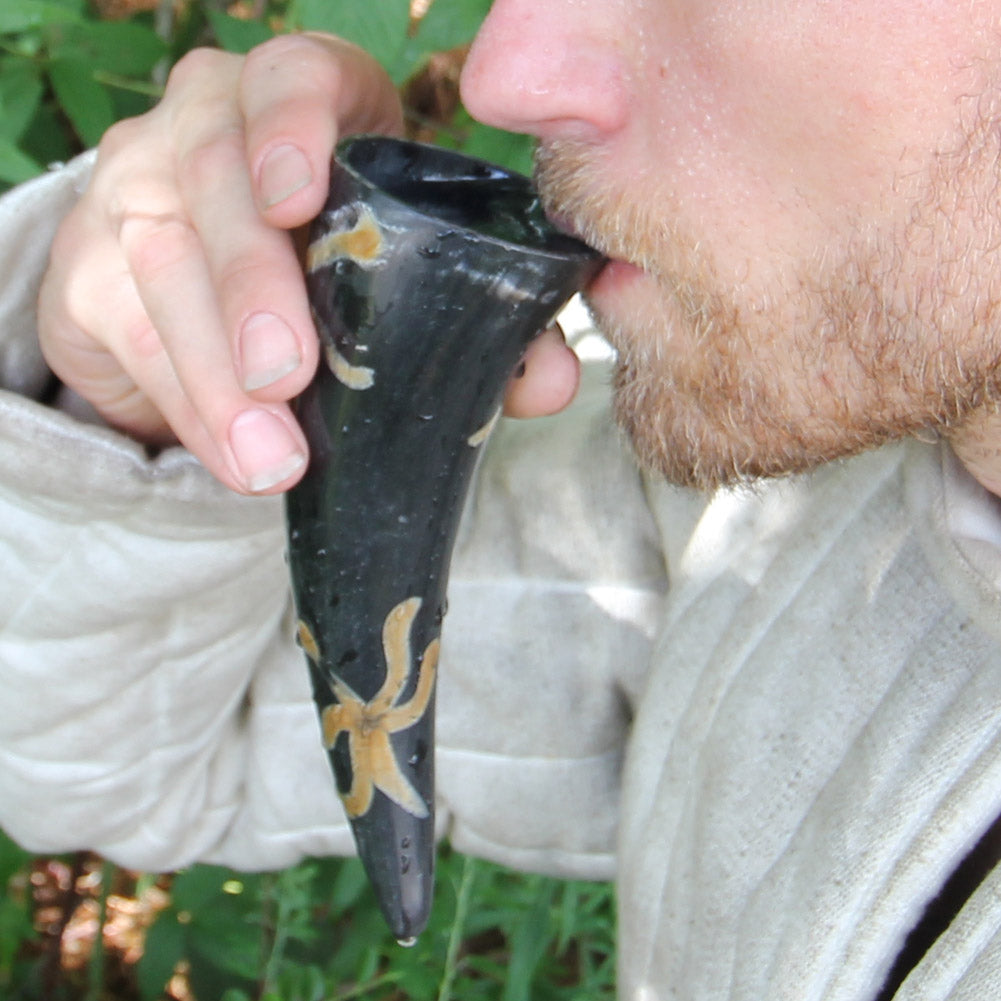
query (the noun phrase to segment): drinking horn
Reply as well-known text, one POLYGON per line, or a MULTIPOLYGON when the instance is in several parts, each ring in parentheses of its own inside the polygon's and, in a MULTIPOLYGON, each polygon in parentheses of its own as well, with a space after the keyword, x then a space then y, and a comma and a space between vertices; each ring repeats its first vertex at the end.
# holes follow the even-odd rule
POLYGON ((311 450, 307 472, 286 499, 289 562, 298 620, 298 638, 310 671, 324 745, 365 868, 390 927, 400 942, 411 942, 425 926, 431 905, 434 867, 434 702, 440 638, 452 546, 472 470, 501 408, 504 389, 527 345, 602 265, 597 253, 549 224, 528 178, 445 149, 386 137, 358 136, 341 142, 335 154, 328 201, 310 229, 306 266, 308 292, 322 347, 318 374, 294 405, 311 450))

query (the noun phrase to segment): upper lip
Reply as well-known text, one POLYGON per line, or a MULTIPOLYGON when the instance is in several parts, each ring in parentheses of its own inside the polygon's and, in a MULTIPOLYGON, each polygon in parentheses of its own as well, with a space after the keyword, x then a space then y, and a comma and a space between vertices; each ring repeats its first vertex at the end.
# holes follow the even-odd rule
POLYGON ((573 215, 552 209, 543 205, 547 219, 560 231, 585 243, 604 257, 604 263, 617 262, 628 264, 646 273, 648 269, 640 259, 623 253, 624 247, 610 248, 600 232, 578 223, 573 215))
POLYGON ((576 225, 571 216, 547 211, 546 215, 550 222, 560 231, 585 243, 605 257, 610 259, 608 254, 600 244, 589 237, 582 228, 576 225))

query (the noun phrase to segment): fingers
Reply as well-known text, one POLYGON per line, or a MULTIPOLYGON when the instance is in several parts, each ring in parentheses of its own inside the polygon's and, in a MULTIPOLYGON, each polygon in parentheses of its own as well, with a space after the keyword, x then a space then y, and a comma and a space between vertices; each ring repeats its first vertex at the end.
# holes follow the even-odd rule
MULTIPOLYGON (((232 120, 225 127, 219 114, 220 131, 205 142, 196 130, 183 130, 177 137, 177 180, 184 221, 176 238, 189 237, 190 246, 178 245, 176 252, 183 258, 165 272, 156 261, 151 268, 133 251, 125 228, 120 229, 121 241, 144 302, 155 320, 166 320, 176 301, 175 291, 183 281, 203 315, 220 314, 219 336, 226 341, 239 392, 267 401, 285 401, 303 388, 316 365, 317 344, 300 267, 289 233, 268 224, 257 211, 255 194, 246 164, 240 120, 234 107, 232 120)), ((178 330, 171 339, 178 364, 185 365, 197 351, 184 331, 178 330)), ((132 219, 132 224, 142 231, 144 221, 132 219)), ((152 240, 139 246, 156 247, 159 242, 152 240)), ((158 322, 157 329, 175 330, 158 322)))
MULTIPOLYGON (((151 350, 145 350, 137 337, 113 345, 138 383, 148 387, 149 395, 181 439, 226 484, 243 492, 266 493, 280 487, 306 464, 306 444, 287 406, 281 402, 268 406, 251 399, 240 385, 223 313, 217 305, 215 264, 205 256, 189 224, 169 219, 128 219, 121 228, 121 245, 151 327, 148 331, 151 350), (181 287, 187 292, 183 299, 173 293, 181 287)), ((125 332, 111 330, 112 339, 125 332)))
POLYGON ((552 415, 565 408, 575 396, 580 382, 580 362, 576 355, 567 345, 561 330, 556 325, 543 333, 530 344, 515 376, 509 383, 505 397, 504 412, 508 417, 526 418, 552 415))
POLYGON ((240 80, 239 103, 247 125, 246 144, 259 209, 270 223, 288 229, 315 217, 326 197, 330 155, 338 137, 360 132, 401 133, 403 128, 402 112, 395 88, 376 62, 366 52, 342 40, 326 36, 309 34, 281 36, 252 51, 247 57, 240 80))
POLYGON ((268 42, 246 58, 201 49, 187 55, 172 71, 164 99, 151 113, 115 126, 102 141, 92 183, 57 235, 39 303, 39 327, 43 350, 53 370, 116 425, 144 440, 163 441, 175 434, 223 483, 242 492, 277 492, 295 483, 306 463, 306 445, 286 403, 307 384, 317 362, 317 344, 297 255, 287 228, 307 221, 323 206, 333 145, 343 130, 400 130, 401 114, 393 86, 369 56, 344 42, 312 36, 296 36, 268 42))
POLYGON ((164 434, 148 419, 151 408, 224 484, 242 492, 273 492, 290 484, 306 462, 306 445, 285 401, 306 383, 315 361, 315 339, 298 266, 288 235, 266 225, 254 209, 238 114, 227 94, 233 91, 237 75, 233 57, 197 56, 182 65, 172 81, 173 98, 148 116, 114 128, 102 144, 94 181, 67 229, 72 236, 70 279, 62 282, 74 327, 88 333, 120 366, 119 376, 109 375, 106 361, 80 370, 85 351, 75 351, 76 366, 68 365, 65 325, 62 336, 63 369, 70 369, 67 379, 115 423, 134 434, 159 440, 164 434), (276 309, 290 318, 284 323, 290 343, 283 360, 275 357, 273 346, 261 348, 264 309, 276 309), (129 379, 141 392, 123 390, 129 379), (260 389, 265 399, 252 397, 251 389, 260 389), (105 385, 94 384, 103 369, 105 385))

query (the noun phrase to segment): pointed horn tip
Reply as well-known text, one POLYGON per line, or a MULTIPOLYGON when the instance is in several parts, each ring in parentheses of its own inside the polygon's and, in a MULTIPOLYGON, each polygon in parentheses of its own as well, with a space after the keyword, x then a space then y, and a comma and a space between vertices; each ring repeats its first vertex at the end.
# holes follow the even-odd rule
POLYGON ((380 900, 384 916, 395 939, 400 946, 408 948, 414 946, 427 925, 429 919, 432 900, 430 895, 421 894, 421 899, 409 899, 406 904, 399 900, 394 901, 380 900))
POLYGON ((352 827, 361 860, 366 870, 375 899, 393 937, 402 944, 416 939, 424 930, 429 920, 434 896, 435 845, 433 815, 423 819, 411 815, 379 792, 368 815, 352 820, 352 827))

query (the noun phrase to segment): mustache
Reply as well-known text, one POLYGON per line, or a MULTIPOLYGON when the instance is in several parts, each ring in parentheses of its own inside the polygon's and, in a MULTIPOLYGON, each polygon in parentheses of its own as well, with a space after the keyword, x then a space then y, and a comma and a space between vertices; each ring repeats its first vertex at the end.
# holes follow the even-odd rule
POLYGON ((534 155, 534 177, 543 209, 556 225, 567 230, 611 260, 622 261, 641 269, 660 289, 663 296, 699 325, 705 315, 722 310, 733 311, 729 304, 732 290, 720 282, 718 272, 700 237, 684 225, 674 190, 663 177, 626 175, 616 165, 612 154, 579 141, 559 140, 538 145, 534 155))
POLYGON ((607 257, 626 261, 641 266, 637 226, 627 203, 610 188, 603 165, 604 156, 581 142, 562 140, 538 145, 534 155, 533 173, 544 211, 559 226, 590 245, 607 257))
POLYGON ((697 237, 679 225, 680 212, 671 210, 677 199, 664 178, 650 175, 624 177, 614 162, 614 154, 575 140, 558 140, 539 144, 534 152, 533 175, 543 208, 551 220, 607 257, 636 266, 671 290, 685 288, 714 272, 697 237))

